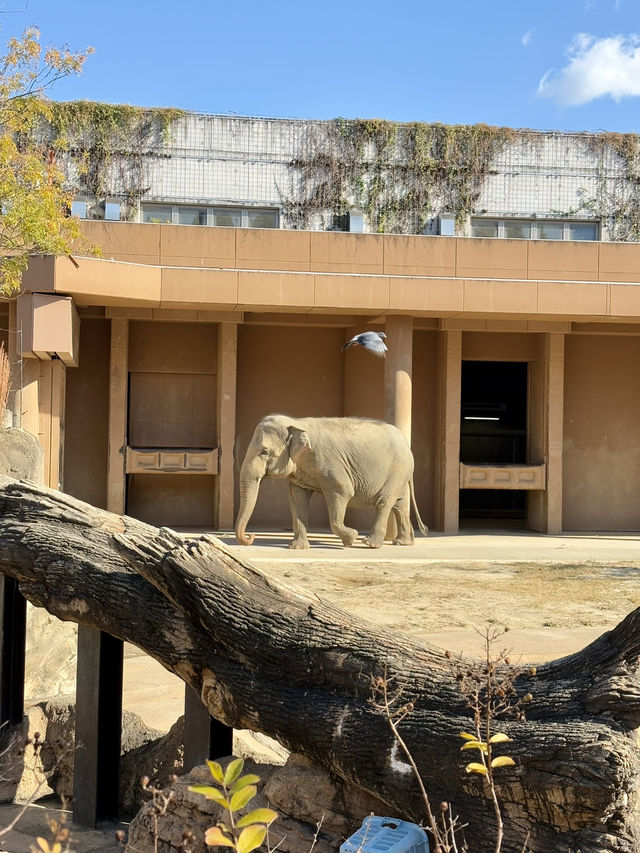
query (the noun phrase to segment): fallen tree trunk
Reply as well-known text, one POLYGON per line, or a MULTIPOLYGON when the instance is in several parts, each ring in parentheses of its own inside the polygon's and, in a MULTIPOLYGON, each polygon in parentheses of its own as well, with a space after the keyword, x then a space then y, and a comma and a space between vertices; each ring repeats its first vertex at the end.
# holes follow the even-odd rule
MULTIPOLYGON (((25 597, 60 618, 86 624, 136 644, 196 689, 214 717, 231 726, 264 732, 331 771, 373 793, 414 820, 425 818, 417 787, 387 723, 372 703, 372 680, 389 675, 404 686, 404 699, 415 705, 402 730, 434 804, 449 800, 468 827, 465 834, 473 851, 492 850, 496 824, 482 778, 463 772, 470 753, 460 753, 459 732, 473 725, 450 662, 444 652, 367 624, 307 592, 278 585, 211 536, 188 537, 104 512, 58 492, 0 477, 0 571, 18 579, 25 597)), ((505 851, 521 851, 526 835, 532 852, 637 851, 640 765, 637 746, 640 721, 640 609, 582 651, 516 678, 517 694, 532 693, 526 721, 504 720, 498 726, 513 738, 508 750, 517 766, 501 768, 497 781, 505 820, 505 851)))

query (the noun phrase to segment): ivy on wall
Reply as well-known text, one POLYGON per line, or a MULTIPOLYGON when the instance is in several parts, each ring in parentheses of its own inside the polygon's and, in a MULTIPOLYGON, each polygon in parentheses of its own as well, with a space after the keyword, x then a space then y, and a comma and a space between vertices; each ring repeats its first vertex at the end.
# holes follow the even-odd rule
MULTIPOLYGON (((303 136, 298 154, 290 163, 292 179, 288 194, 283 196, 283 213, 289 228, 347 229, 346 216, 350 209, 361 209, 367 216, 371 230, 380 233, 416 234, 434 232, 434 218, 440 211, 454 214, 459 232, 470 214, 481 212, 476 209, 487 177, 496 173, 494 164, 499 154, 509 145, 522 145, 534 149, 543 143, 546 134, 535 131, 478 125, 449 125, 413 122, 404 124, 381 120, 339 119, 311 123, 303 136)), ((553 215, 565 217, 585 215, 598 219, 603 225, 608 239, 618 241, 640 241, 640 136, 636 134, 599 133, 582 135, 596 161, 596 191, 594 195, 583 191, 577 205, 567 210, 553 210, 553 215)))
POLYGON ((606 226, 608 239, 614 241, 640 242, 640 135, 633 133, 614 133, 607 132, 585 137, 590 150, 597 158, 597 169, 596 192, 594 196, 583 196, 583 209, 598 218, 606 226))
POLYGON ((145 162, 148 157, 170 156, 164 149, 169 139, 171 127, 174 121, 184 115, 184 111, 170 108, 143 108, 127 105, 108 104, 86 101, 52 103, 47 131, 49 143, 55 152, 67 157, 71 168, 67 172, 77 190, 85 192, 91 202, 101 202, 111 194, 121 199, 124 218, 131 219, 136 215, 140 200, 148 190, 145 174, 145 162))
POLYGON ((366 213, 372 230, 381 233, 422 233, 429 229, 435 211, 446 211, 454 214, 459 224, 473 211, 495 157, 519 132, 506 128, 483 125, 454 125, 415 123, 402 124, 383 120, 340 119, 312 124, 302 141, 300 153, 291 161, 292 183, 289 194, 283 201, 283 212, 291 228, 319 227, 340 229, 349 210, 357 207, 366 213))

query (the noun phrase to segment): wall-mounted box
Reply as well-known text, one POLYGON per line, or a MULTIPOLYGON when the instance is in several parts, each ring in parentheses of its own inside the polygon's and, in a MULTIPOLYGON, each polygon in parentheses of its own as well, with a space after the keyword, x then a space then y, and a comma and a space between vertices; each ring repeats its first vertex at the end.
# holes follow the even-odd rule
POLYGON ((104 216, 105 220, 119 221, 120 219, 121 206, 119 201, 111 199, 107 199, 105 203, 105 212, 104 216))
POLYGON ((54 357, 58 357, 68 366, 77 366, 79 354, 79 319, 72 298, 47 294, 24 292, 17 297, 17 322, 22 340, 19 348, 23 356, 49 360, 54 357))
POLYGON ((439 232, 440 236, 455 236, 455 214, 451 213, 444 213, 444 212, 439 215, 439 232))
POLYGON ((468 465, 460 462, 460 488, 469 489, 542 490, 546 487, 546 464, 518 465, 468 465))
POLYGON ((136 474, 151 473, 155 474, 170 473, 182 473, 215 475, 219 474, 218 449, 184 449, 180 448, 172 449, 140 448, 126 447, 125 470, 127 474, 136 474))
POLYGON ((358 209, 349 210, 348 217, 349 231, 352 233, 364 233, 364 213, 358 209))
POLYGON ((71 216, 76 218, 85 219, 87 218, 87 212, 88 206, 86 200, 74 200, 71 204, 71 216))

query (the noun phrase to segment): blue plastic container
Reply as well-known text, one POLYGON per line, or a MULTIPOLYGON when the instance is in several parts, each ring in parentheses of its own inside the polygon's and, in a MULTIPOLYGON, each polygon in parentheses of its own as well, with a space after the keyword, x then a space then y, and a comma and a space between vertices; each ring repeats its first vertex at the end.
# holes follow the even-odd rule
POLYGON ((430 853, 427 833, 416 824, 392 818, 372 816, 365 818, 360 829, 346 840, 340 847, 340 853, 430 853))

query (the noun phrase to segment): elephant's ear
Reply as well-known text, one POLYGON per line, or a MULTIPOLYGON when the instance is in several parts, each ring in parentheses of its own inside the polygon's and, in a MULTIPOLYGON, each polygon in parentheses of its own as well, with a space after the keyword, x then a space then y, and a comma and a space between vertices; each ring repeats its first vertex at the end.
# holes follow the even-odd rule
POLYGON ((288 441, 289 453, 292 461, 296 462, 301 455, 311 448, 309 437, 306 431, 293 426, 289 426, 288 431, 288 441))

